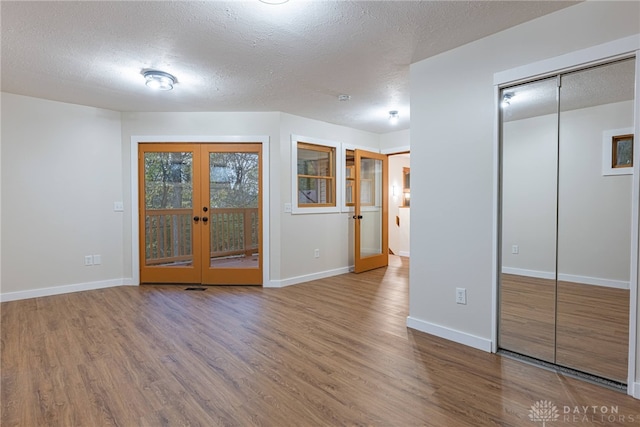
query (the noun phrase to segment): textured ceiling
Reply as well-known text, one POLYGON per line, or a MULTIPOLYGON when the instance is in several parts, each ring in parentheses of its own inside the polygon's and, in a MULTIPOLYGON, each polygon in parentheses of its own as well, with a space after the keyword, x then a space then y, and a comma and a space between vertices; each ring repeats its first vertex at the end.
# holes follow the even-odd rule
MULTIPOLYGON (((560 91, 560 108, 562 112, 612 103, 633 100, 635 89, 635 59, 627 59, 570 73, 563 75, 560 91)), ((512 95, 509 106, 503 109, 503 121, 511 121, 557 113, 558 109, 557 80, 554 76, 549 78, 508 88, 503 89, 503 93, 512 95)))
POLYGON ((409 64, 577 3, 561 1, 310 1, 292 0, 282 5, 268 5, 256 0, 220 1, 89 1, 1 2, 1 91, 122 111, 280 111, 373 132, 382 133, 409 127, 409 64), (171 92, 153 92, 145 87, 141 70, 152 68, 176 75, 179 82, 171 92), (394 128, 386 119, 391 109, 400 110, 400 123, 394 128), (338 94, 351 94, 351 101, 338 102, 338 94))

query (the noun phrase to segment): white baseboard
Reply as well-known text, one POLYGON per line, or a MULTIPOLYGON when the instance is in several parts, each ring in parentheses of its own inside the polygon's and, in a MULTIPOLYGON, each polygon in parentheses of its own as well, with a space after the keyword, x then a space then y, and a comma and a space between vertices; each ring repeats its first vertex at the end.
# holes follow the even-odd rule
MULTIPOLYGON (((623 281, 585 276, 574 275, 559 273, 557 276, 557 280, 575 283, 600 286, 621 289, 629 289, 631 284, 627 281, 623 281)), ((502 267, 502 272, 506 274, 520 275, 521 276, 555 280, 557 275, 553 272, 532 270, 510 267, 502 267)))
POLYGON ((627 281, 623 281, 600 278, 597 278, 585 276, 580 276, 565 274, 558 274, 558 280, 563 281, 582 284, 593 285, 607 287, 621 289, 629 289, 630 283, 627 281))
POLYGON ((627 393, 636 399, 640 399, 640 382, 636 382, 634 383, 630 383, 629 387, 631 387, 631 390, 627 393))
POLYGON ((98 289, 118 286, 122 286, 126 284, 130 284, 133 280, 121 278, 123 279, 115 279, 83 283, 50 287, 30 290, 12 292, 4 293, 0 293, 0 302, 12 301, 33 298, 56 295, 82 291, 98 289))
POLYGON ((408 251, 399 251, 398 256, 405 257, 410 257, 410 252, 408 251))
POLYGON ((472 347, 483 351, 490 352, 492 351, 492 343, 490 339, 483 338, 435 324, 409 316, 407 319, 407 325, 408 327, 458 343, 472 347))
POLYGON ((263 287, 268 288, 280 288, 297 284, 320 279, 348 273, 352 270, 348 267, 343 267, 337 269, 324 271, 316 273, 309 274, 286 279, 278 280, 272 280, 267 284, 263 285, 263 287))
POLYGON ((555 280, 556 276, 554 272, 540 271, 536 270, 532 270, 502 266, 502 273, 506 274, 510 274, 528 277, 555 280))

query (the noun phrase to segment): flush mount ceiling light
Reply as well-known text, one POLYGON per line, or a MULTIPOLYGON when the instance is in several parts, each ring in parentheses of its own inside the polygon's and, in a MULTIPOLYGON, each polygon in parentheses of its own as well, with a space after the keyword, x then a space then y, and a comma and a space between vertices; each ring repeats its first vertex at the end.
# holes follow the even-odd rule
POLYGON ((351 96, 346 94, 342 94, 338 95, 338 100, 342 102, 349 101, 351 98, 351 96))
POLYGON ((397 124, 399 120, 399 114, 397 110, 393 110, 389 111, 389 116, 388 118, 390 123, 393 125, 397 124))
POLYGON ((514 96, 513 93, 504 93, 501 103, 501 107, 504 108, 508 107, 510 104, 511 100, 513 97, 514 96))
POLYGON ((290 0, 260 0, 260 2, 267 4, 273 5, 277 5, 285 3, 289 1, 290 0))
POLYGON ((142 73, 146 81, 146 85, 152 89, 165 91, 172 90, 174 85, 176 82, 176 78, 170 74, 161 71, 153 70, 149 70, 142 73))

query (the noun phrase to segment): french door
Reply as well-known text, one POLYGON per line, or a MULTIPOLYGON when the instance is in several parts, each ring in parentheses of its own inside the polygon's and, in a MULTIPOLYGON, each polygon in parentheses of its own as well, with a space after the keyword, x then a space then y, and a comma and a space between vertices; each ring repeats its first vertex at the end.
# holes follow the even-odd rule
POLYGON ((262 213, 261 144, 163 144, 147 143, 139 145, 140 278, 142 283, 165 283, 236 284, 262 284, 262 213))
POLYGON ((354 200, 355 238, 355 272, 359 273, 388 265, 388 194, 387 155, 360 150, 355 150, 355 178, 354 182, 355 194, 354 200))

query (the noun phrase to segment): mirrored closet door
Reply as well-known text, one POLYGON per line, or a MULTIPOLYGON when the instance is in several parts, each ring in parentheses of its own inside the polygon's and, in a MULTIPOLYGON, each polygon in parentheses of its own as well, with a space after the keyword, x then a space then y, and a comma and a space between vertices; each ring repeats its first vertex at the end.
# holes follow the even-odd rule
POLYGON ((501 158, 501 252, 499 348, 624 384, 627 380, 632 191, 635 59, 628 59, 502 89, 501 158))

